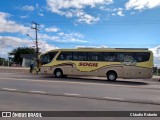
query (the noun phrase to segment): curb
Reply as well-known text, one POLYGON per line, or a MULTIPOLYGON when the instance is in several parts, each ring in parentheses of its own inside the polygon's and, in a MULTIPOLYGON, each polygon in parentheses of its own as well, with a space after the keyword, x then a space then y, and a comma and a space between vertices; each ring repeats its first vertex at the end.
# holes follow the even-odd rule
POLYGON ((28 73, 29 72, 29 68, 21 67, 2 67, 1 65, 0 70, 0 72, 9 72, 18 73, 16 72, 20 73, 18 72, 22 73, 26 73, 27 72, 28 73))
POLYGON ((0 66, 0 69, 15 69, 13 70, 18 69, 27 69, 28 71, 29 67, 6 67, 0 66))

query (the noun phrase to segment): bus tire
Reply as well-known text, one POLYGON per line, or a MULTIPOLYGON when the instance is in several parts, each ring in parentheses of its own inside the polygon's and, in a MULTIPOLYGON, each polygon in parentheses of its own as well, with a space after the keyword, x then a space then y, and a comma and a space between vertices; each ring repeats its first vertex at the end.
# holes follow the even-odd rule
POLYGON ((114 71, 111 71, 107 72, 107 79, 110 81, 116 81, 117 77, 117 73, 114 71))
POLYGON ((56 69, 54 72, 54 74, 56 78, 60 78, 63 77, 63 71, 60 69, 56 69))

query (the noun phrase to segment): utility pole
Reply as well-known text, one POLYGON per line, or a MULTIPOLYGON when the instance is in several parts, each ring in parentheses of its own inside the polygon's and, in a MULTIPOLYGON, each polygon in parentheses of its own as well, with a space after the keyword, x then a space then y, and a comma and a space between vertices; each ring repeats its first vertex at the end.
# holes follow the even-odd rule
POLYGON ((37 70, 36 71, 38 75, 39 69, 39 54, 38 41, 37 32, 39 31, 38 26, 39 24, 35 22, 33 22, 31 23, 35 26, 30 28, 35 30, 36 38, 36 58, 37 66, 37 70))

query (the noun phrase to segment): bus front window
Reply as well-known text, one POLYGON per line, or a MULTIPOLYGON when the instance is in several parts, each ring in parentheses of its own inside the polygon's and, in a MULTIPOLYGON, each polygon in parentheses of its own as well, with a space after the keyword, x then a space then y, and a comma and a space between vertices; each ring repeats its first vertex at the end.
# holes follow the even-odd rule
POLYGON ((57 53, 58 52, 51 52, 44 54, 42 57, 41 61, 42 65, 45 64, 47 64, 51 62, 57 53))

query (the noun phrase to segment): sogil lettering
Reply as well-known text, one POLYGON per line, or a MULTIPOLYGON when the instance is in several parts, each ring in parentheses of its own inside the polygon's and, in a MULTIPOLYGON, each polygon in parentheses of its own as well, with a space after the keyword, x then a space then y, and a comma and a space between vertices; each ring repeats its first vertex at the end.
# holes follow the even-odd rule
POLYGON ((81 62, 80 61, 79 66, 85 66, 94 67, 98 67, 98 63, 89 63, 85 62, 81 62))

